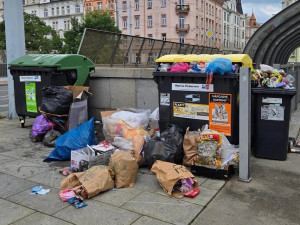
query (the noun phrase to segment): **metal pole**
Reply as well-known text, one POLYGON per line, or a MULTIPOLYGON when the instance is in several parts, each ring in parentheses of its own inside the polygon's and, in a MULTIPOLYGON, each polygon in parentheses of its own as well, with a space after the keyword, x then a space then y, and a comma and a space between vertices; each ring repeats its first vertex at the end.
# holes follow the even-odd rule
POLYGON ((251 90, 250 71, 250 67, 240 67, 240 85, 239 90, 240 94, 239 109, 239 143, 240 151, 239 156, 240 160, 239 167, 239 180, 245 182, 251 182, 250 171, 250 161, 251 139, 251 90))
MULTIPOLYGON (((4 7, 5 27, 6 43, 6 47, 7 63, 11 62, 17 58, 26 54, 25 49, 25 38, 24 25, 23 8, 22 1, 18 0, 4 0, 4 7)), ((8 84, 9 108, 8 116, 7 114, 8 119, 14 119, 18 118, 15 107, 14 83, 12 76, 9 70, 7 70, 8 84)))
POLYGON ((116 2, 116 23, 118 30, 119 28, 119 5, 118 0, 116 2))

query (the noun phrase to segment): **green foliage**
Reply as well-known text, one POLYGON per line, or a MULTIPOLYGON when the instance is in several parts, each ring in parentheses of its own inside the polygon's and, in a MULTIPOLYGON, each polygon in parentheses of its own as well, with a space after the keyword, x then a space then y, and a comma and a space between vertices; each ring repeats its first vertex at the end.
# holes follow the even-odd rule
POLYGON ((76 18, 72 18, 71 22, 72 26, 72 30, 64 32, 64 42, 65 44, 63 48, 62 52, 67 53, 73 53, 73 54, 77 53, 83 33, 85 28, 89 28, 99 30, 107 31, 112 32, 121 33, 121 32, 115 25, 115 20, 110 16, 109 11, 101 10, 97 10, 87 13, 80 23, 76 18))
MULTIPOLYGON (((40 18, 34 15, 30 14, 24 12, 24 22, 25 36, 25 40, 26 50, 31 51, 37 51, 40 53, 50 53, 53 51, 59 52, 62 46, 62 41, 57 33, 51 26, 47 26, 44 22, 40 20, 40 18)), ((5 35, 5 20, 0 23, 0 50, 6 50, 5 35)))

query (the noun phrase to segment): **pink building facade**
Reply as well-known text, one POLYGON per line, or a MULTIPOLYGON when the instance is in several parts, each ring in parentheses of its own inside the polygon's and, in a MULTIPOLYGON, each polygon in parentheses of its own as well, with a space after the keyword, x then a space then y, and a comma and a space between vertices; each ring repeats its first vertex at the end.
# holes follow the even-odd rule
POLYGON ((123 34, 145 37, 189 44, 194 44, 212 47, 216 47, 222 50, 222 7, 225 0, 122 0, 118 2, 119 28, 123 34), (213 32, 211 39, 207 38, 205 34, 207 29, 211 29, 213 32))

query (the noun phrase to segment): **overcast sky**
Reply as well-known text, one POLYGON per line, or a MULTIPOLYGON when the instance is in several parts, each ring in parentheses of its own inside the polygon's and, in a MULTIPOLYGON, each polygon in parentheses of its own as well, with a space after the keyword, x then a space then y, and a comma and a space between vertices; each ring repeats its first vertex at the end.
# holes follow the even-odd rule
POLYGON ((253 9, 254 14, 258 23, 263 23, 265 22, 273 16, 271 15, 278 13, 282 8, 282 3, 281 5, 282 0, 241 0, 242 2, 242 6, 244 14, 247 13, 250 17, 253 9))

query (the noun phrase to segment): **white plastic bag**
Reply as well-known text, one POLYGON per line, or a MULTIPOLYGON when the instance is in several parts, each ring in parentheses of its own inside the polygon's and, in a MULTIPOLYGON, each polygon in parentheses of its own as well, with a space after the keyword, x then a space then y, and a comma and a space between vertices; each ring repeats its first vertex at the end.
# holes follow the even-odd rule
POLYGON ((134 148, 134 146, 133 141, 120 137, 116 137, 115 136, 114 141, 112 144, 122 150, 133 150, 134 148))
POLYGON ((263 72, 270 73, 271 74, 275 72, 275 69, 272 67, 268 65, 264 64, 260 64, 260 67, 263 72))
POLYGON ((149 120, 149 116, 145 113, 135 113, 127 111, 119 111, 121 112, 117 112, 111 115, 111 119, 123 120, 125 122, 130 126, 134 128, 138 128, 142 125, 145 129, 148 125, 149 120))

